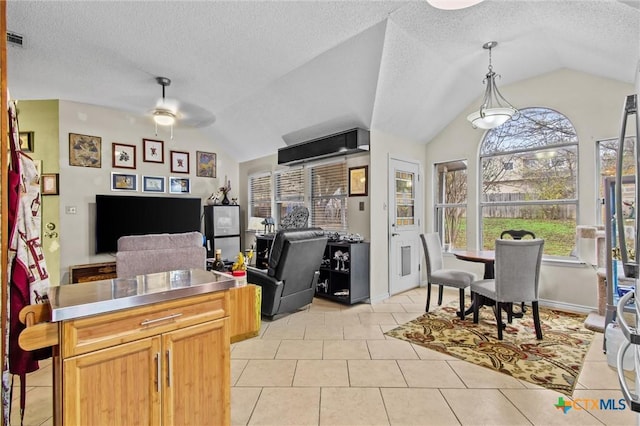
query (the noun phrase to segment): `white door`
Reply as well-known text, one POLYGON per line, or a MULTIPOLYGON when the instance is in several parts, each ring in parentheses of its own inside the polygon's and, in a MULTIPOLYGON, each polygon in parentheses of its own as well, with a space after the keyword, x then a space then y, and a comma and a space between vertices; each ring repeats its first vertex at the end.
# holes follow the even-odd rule
POLYGON ((419 236, 421 229, 422 205, 422 183, 419 175, 420 167, 418 163, 391 158, 389 165, 389 262, 389 291, 390 295, 396 294, 420 285, 421 244, 419 236))

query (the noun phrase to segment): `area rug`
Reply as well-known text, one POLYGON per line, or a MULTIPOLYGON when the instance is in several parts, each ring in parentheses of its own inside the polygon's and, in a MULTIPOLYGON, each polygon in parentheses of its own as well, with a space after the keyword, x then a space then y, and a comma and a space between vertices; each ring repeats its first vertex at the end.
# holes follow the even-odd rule
POLYGON ((508 324, 503 331, 503 341, 498 340, 496 323, 492 307, 483 307, 480 311, 480 322, 474 325, 471 314, 463 321, 456 317, 457 303, 453 303, 421 316, 401 326, 386 332, 386 335, 407 341, 511 376, 567 395, 571 396, 582 368, 583 362, 594 336, 594 332, 584 327, 585 315, 540 308, 540 315, 543 337, 541 341, 537 341, 530 306, 522 319, 514 318, 512 324, 508 324))

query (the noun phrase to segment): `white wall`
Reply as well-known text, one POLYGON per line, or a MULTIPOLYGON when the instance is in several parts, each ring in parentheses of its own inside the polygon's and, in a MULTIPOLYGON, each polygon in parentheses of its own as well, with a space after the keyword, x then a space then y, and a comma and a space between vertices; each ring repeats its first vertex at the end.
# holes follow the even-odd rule
MULTIPOLYGON (((112 261, 115 256, 108 254, 95 255, 94 246, 95 194, 123 194, 110 190, 110 175, 112 171, 137 173, 140 182, 142 175, 187 177, 191 179, 191 193, 187 196, 205 199, 222 185, 225 175, 231 180, 232 189, 230 198, 246 193, 246 188, 239 185, 238 165, 236 161, 222 153, 217 144, 203 136, 197 129, 174 127, 174 139, 170 140, 168 128, 159 128, 157 137, 153 123, 149 117, 137 116, 126 112, 85 104, 66 101, 59 101, 60 189, 60 253, 61 283, 68 283, 68 267, 72 265, 99 262, 112 261), (102 137, 102 168, 69 166, 69 133, 76 133, 102 137), (112 142, 136 145, 136 169, 112 169, 112 142), (217 178, 196 177, 196 151, 217 152, 217 178), (142 138, 164 140, 164 164, 143 162, 142 138), (171 174, 170 169, 170 150, 189 152, 189 174, 171 174), (66 207, 76 206, 77 214, 65 214, 66 207)), ((139 191, 133 195, 159 195, 143 193, 139 184, 139 191)), ((126 220, 126 211, 121 217, 113 220, 126 220)), ((162 196, 180 196, 166 193, 162 196)))
MULTIPOLYGON (((579 142, 579 177, 578 184, 579 210, 578 225, 594 225, 596 220, 597 177, 595 173, 596 149, 595 142, 600 139, 615 138, 619 135, 621 114, 625 97, 634 91, 633 85, 565 69, 500 88, 505 98, 518 107, 546 107, 559 111, 570 119, 577 131, 579 142)), ((443 131, 426 146, 427 191, 426 196, 426 206, 433 206, 433 177, 431 172, 434 163, 464 158, 468 159, 468 208, 467 235, 470 248, 478 247, 478 208, 479 185, 478 172, 478 150, 483 134, 482 130, 473 129, 466 119, 468 114, 479 107, 479 99, 463 112, 443 131)), ((597 283, 595 272, 591 267, 561 266, 545 263, 541 272, 540 297, 562 304, 596 307, 597 283)), ((426 212, 427 230, 433 230, 433 209, 429 208, 426 212)), ((467 263, 448 258, 446 263, 460 267, 472 269, 467 263)), ((478 86, 478 93, 482 93, 483 87, 478 86)))
MULTIPOLYGON (((370 298, 373 303, 389 297, 389 279, 388 256, 389 252, 388 231, 388 196, 389 162, 390 157, 415 161, 419 162, 424 176, 425 150, 425 145, 376 130, 372 128, 370 137, 371 143, 370 170, 369 174, 370 184, 369 190, 370 196, 371 224, 370 279, 370 298)), ((424 203, 425 211, 429 204, 424 203)))

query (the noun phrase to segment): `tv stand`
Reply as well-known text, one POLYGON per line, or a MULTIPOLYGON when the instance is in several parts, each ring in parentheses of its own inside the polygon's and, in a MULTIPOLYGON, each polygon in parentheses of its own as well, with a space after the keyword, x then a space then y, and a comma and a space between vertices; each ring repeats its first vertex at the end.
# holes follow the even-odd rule
POLYGON ((93 263, 89 264, 75 265, 69 267, 69 280, 71 284, 95 281, 106 279, 111 279, 116 278, 116 261, 111 262, 93 263))

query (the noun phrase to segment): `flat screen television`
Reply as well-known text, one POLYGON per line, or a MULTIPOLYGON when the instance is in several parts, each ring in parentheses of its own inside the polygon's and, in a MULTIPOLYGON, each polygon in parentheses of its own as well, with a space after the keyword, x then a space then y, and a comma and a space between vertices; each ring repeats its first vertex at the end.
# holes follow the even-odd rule
POLYGON ((128 196, 104 195, 96 195, 96 222, 95 231, 96 253, 111 253, 117 251, 117 241, 121 236, 151 234, 188 232, 201 230, 201 217, 202 203, 201 198, 128 196))

